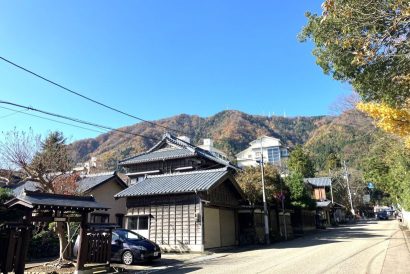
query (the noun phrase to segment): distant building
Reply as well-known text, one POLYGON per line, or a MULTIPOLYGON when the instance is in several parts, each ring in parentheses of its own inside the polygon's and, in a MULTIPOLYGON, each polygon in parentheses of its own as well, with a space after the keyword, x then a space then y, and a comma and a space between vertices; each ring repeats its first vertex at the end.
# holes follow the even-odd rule
POLYGON ((76 163, 75 167, 71 170, 74 172, 77 172, 83 175, 85 174, 96 173, 98 170, 97 162, 97 158, 95 157, 91 157, 90 161, 82 163, 83 162, 76 163))
POLYGON ((272 137, 264 136, 260 138, 251 142, 248 148, 236 154, 237 161, 237 165, 240 167, 257 166, 262 157, 260 156, 263 154, 264 163, 268 163, 280 166, 282 163, 283 159, 289 157, 288 148, 284 147, 279 139, 272 137), (262 154, 260 153, 262 149, 262 154))
POLYGON ((202 145, 198 145, 198 147, 208 151, 215 155, 216 156, 225 160, 228 160, 228 156, 225 153, 218 149, 214 147, 214 143, 212 139, 208 138, 204 139, 203 138, 203 143, 202 145))

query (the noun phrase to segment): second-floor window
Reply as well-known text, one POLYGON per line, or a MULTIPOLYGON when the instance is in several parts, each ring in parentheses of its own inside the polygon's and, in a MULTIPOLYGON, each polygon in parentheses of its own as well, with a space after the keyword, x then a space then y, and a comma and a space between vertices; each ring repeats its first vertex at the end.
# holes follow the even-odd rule
POLYGON ((272 147, 267 149, 268 155, 268 162, 272 164, 275 164, 280 162, 280 148, 278 147, 272 147))

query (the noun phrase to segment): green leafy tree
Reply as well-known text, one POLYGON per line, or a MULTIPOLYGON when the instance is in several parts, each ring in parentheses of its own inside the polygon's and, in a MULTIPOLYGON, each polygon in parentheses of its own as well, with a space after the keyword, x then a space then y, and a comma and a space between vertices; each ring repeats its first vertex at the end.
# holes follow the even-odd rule
POLYGON ((322 6, 323 11, 322 15, 307 13, 308 23, 301 32, 299 37, 301 41, 312 40, 315 46, 313 53, 318 64, 326 74, 331 74, 335 80, 349 81, 365 101, 372 101, 385 102, 395 106, 404 104, 410 95, 410 60, 408 56, 410 49, 409 39, 410 35, 409 26, 410 2, 403 0, 370 0, 366 1, 348 0, 325 0, 322 6))
POLYGON ((12 192, 8 189, 4 188, 0 188, 0 206, 2 205, 7 201, 13 197, 12 192))
MULTIPOLYGON (((262 190, 261 171, 260 167, 247 167, 236 175, 236 179, 241 188, 244 192, 247 198, 251 204, 254 204, 262 202, 262 190)), ((272 202, 280 191, 281 187, 281 178, 278 170, 275 166, 271 165, 265 165, 264 169, 264 173, 265 185, 267 201, 272 202)))
POLYGON ((294 172, 287 177, 285 181, 286 185, 289 189, 290 193, 290 201, 291 205, 296 206, 294 207, 309 208, 311 209, 315 208, 315 203, 312 198, 310 193, 306 186, 306 185, 303 180, 304 178, 301 173, 298 172, 294 172))
POLYGON ((410 42, 410 0, 368 0, 364 1, 350 0, 325 0, 322 5, 323 11, 322 15, 307 13, 308 22, 300 34, 300 41, 311 40, 315 46, 313 53, 316 58, 316 62, 326 74, 331 74, 335 80, 348 81, 360 95, 364 102, 359 102, 356 107, 361 111, 373 118, 377 126, 385 131, 400 137, 410 149, 410 42))
POLYGON ((289 176, 285 179, 286 185, 289 189, 290 193, 290 202, 293 206, 305 208, 313 208, 315 204, 303 179, 309 177, 314 177, 314 166, 313 162, 309 156, 307 152, 305 152, 302 146, 298 145, 294 149, 290 154, 288 162, 289 176))
POLYGON ((364 159, 362 167, 366 181, 370 181, 374 182, 377 188, 386 193, 390 194, 393 201, 403 206, 406 210, 410 210, 410 188, 409 184, 410 180, 410 151, 404 149, 403 144, 392 138, 380 140, 371 147, 368 157, 364 159))
POLYGON ((307 152, 305 152, 301 145, 297 145, 291 153, 288 162, 288 167, 291 174, 293 173, 297 173, 306 178, 309 177, 314 177, 315 169, 314 171, 314 166, 313 162, 307 152))

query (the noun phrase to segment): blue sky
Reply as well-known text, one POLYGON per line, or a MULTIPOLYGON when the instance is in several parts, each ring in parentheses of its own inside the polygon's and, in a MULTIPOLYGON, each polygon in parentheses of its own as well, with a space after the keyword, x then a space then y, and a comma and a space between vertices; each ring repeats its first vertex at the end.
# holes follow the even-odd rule
MULTIPOLYGON (((306 21, 304 14, 307 10, 319 12, 321 1, 210 1, 147 0, 135 1, 0 1, 0 55, 68 87, 103 102, 149 120, 159 119, 183 113, 209 116, 226 109, 234 109, 253 114, 266 115, 270 114, 294 116, 328 114, 330 105, 341 95, 351 92, 348 86, 335 81, 322 73, 311 54, 312 44, 297 42, 297 35, 306 21)), ((115 127, 133 124, 137 121, 105 109, 70 94, 0 61, 0 99, 34 107, 115 127)), ((34 132, 43 134, 50 130, 61 130, 73 140, 97 136, 97 133, 62 125, 21 114, 8 115, 12 111, 0 109, 0 130, 5 131, 15 127, 26 131, 30 126, 34 132)))

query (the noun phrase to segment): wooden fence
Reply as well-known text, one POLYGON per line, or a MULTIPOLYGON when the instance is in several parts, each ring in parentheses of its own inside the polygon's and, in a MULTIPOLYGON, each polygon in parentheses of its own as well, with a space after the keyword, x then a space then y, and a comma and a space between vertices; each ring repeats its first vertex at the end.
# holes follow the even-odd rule
POLYGON ((6 273, 11 272, 16 269, 19 264, 24 263, 25 258, 22 256, 23 240, 24 239, 23 235, 25 230, 32 228, 21 224, 5 224, 0 227, 0 269, 2 273, 6 273))
POLYGON ((92 232, 87 235, 87 252, 88 256, 87 259, 87 263, 109 263, 111 258, 111 232, 105 232, 95 231, 97 232, 92 232))

